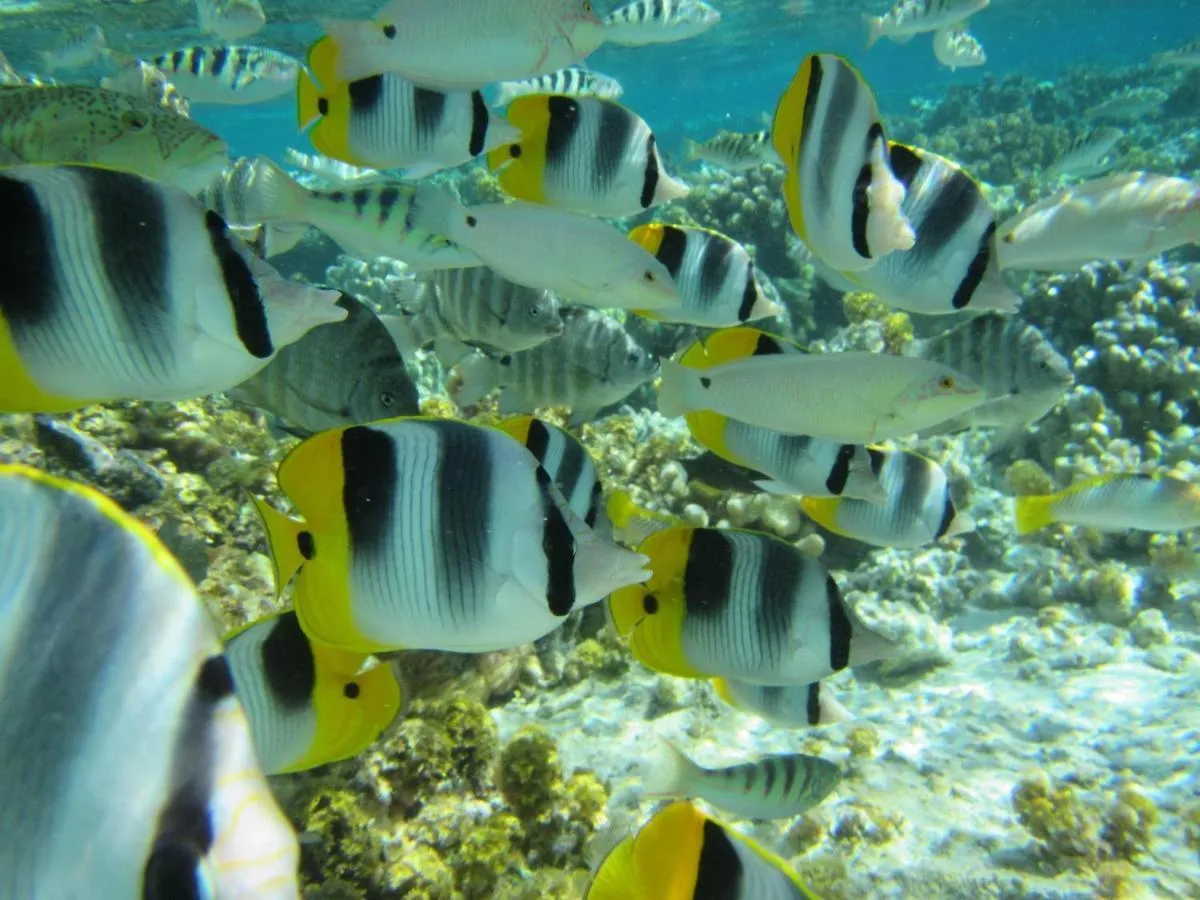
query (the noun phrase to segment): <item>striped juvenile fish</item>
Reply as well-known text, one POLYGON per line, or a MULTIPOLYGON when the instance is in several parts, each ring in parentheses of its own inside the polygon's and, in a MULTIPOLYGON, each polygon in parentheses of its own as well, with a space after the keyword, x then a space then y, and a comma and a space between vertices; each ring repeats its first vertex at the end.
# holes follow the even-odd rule
POLYGON ((960 416, 925 431, 924 435, 949 433, 966 428, 991 427, 1002 429, 1006 436, 1036 421, 1049 412, 1074 382, 1070 364, 1038 329, 1015 317, 992 312, 977 316, 936 337, 915 342, 908 348, 907 354, 944 364, 972 379, 982 387, 986 396, 984 402, 960 416))
POLYGON ((1055 523, 1059 523, 1116 532, 1131 530, 1154 532, 1169 532, 1200 527, 1200 487, 1177 477, 1136 473, 1117 473, 1085 479, 1062 491, 1050 495, 1017 497, 1014 501, 1016 532, 1023 535, 1055 523))
POLYGON ((117 170, 83 166, 21 166, 0 170, 0 209, 25 226, 0 245, 0 269, 10 281, 0 300, 0 411, 62 412, 109 400, 183 400, 228 389, 261 370, 281 348, 320 324, 342 320, 346 313, 334 305, 338 294, 284 279, 228 233, 222 219, 180 189, 117 170))
POLYGON ((687 197, 689 188, 665 172, 651 128, 639 116, 617 103, 593 97, 530 95, 514 101, 507 110, 508 120, 522 133, 518 140, 489 152, 488 163, 506 192, 519 199, 597 216, 616 217, 631 215, 668 201, 687 197))
POLYGON ((334 74, 335 47, 328 37, 311 47, 307 61, 313 77, 306 72, 300 75, 297 95, 300 130, 311 129, 309 136, 315 148, 328 156, 359 166, 408 169, 407 178, 423 177, 441 169, 456 166, 519 137, 519 131, 487 105, 479 91, 435 92, 393 73, 373 75, 351 82, 339 81, 334 74))
POLYGON ((700 143, 685 139, 685 155, 688 160, 697 159, 716 164, 732 171, 740 171, 755 168, 767 163, 779 163, 780 159, 772 144, 771 132, 767 130, 748 133, 722 131, 707 141, 700 143))
POLYGON ((680 41, 704 33, 720 21, 720 12, 700 0, 635 0, 610 12, 604 21, 606 43, 628 46, 639 46, 680 41))
POLYGON ((503 353, 511 353, 529 349, 564 334, 559 299, 550 291, 528 288, 508 281, 486 266, 436 271, 420 289, 420 297, 410 313, 399 317, 388 317, 386 322, 402 354, 434 344, 443 365, 454 365, 474 346, 483 345, 503 353))
POLYGON ((901 212, 915 231, 915 242, 908 251, 891 253, 867 269, 844 274, 893 307, 930 315, 985 309, 1015 310, 1020 299, 1006 284, 1000 271, 996 241, 997 222, 979 183, 954 163, 934 153, 892 142, 889 148, 890 167, 905 189, 901 212))
POLYGON ((713 769, 701 767, 671 743, 663 741, 664 753, 646 775, 645 794, 654 797, 701 799, 737 817, 747 819, 787 819, 803 814, 820 803, 840 782, 842 775, 838 765, 819 757, 801 754, 769 756, 754 762, 713 769))
POLYGON ((990 0, 898 0, 895 6, 883 16, 872 16, 864 14, 863 18, 867 28, 867 50, 881 38, 886 37, 902 44, 918 34, 938 31, 964 22, 973 15, 989 5, 990 0))
POLYGON ((214 34, 225 41, 234 41, 246 38, 256 33, 265 25, 266 17, 259 0, 196 0, 198 24, 202 30, 214 34))
POLYGON ((256 104, 284 95, 294 89, 300 66, 296 59, 273 49, 257 46, 191 46, 160 55, 151 60, 152 64, 163 70, 169 79, 188 100, 195 103, 234 105, 256 104))
POLYGON ((1049 180, 1062 176, 1095 177, 1111 170, 1117 164, 1117 158, 1110 155, 1125 134, 1121 129, 1111 126, 1103 126, 1077 136, 1072 142, 1070 146, 1056 162, 1046 170, 1045 177, 1049 180))
POLYGON ((303 222, 324 232, 351 254, 366 259, 385 256, 400 260, 416 271, 478 265, 479 259, 441 235, 432 233, 413 224, 413 209, 424 198, 445 192, 431 183, 417 187, 401 182, 382 182, 345 190, 310 190, 301 185, 268 158, 258 156, 253 163, 253 172, 244 180, 239 207, 247 223, 303 222))
POLYGON ((545 406, 568 406, 572 408, 572 424, 590 421, 603 408, 617 403, 642 384, 653 378, 658 370, 657 360, 636 342, 619 322, 596 310, 574 307, 562 310, 564 333, 559 337, 528 350, 495 358, 477 354, 460 364, 451 379, 451 395, 460 406, 471 405, 495 388, 503 388, 499 406, 503 413, 529 412, 545 406))
POLYGON ((128 94, 158 105, 186 118, 190 112, 189 102, 170 81, 160 68, 144 60, 133 57, 119 57, 115 54, 110 54, 116 61, 116 72, 101 80, 101 86, 106 89, 128 94))
POLYGON ((682 302, 680 306, 638 311, 641 315, 662 321, 712 327, 730 326, 783 314, 785 308, 766 297, 758 281, 758 272, 746 249, 736 241, 717 232, 695 227, 654 223, 635 227, 629 234, 630 239, 652 253, 667 269, 676 283, 682 302))
POLYGON ((725 677, 758 684, 809 684, 843 669, 896 654, 901 647, 894 641, 869 629, 842 597, 840 588, 824 566, 787 542, 763 533, 730 529, 672 527, 653 533, 639 545, 639 552, 649 557, 652 574, 648 582, 615 591, 609 599, 610 621, 619 635, 628 639, 631 652, 644 665, 659 672, 687 678, 725 677))
POLYGON ((978 67, 987 63, 987 56, 981 43, 962 26, 950 26, 933 32, 933 47, 935 59, 942 65, 954 71, 960 68, 978 67))
POLYGON ((853 718, 853 714, 842 705, 820 681, 805 685, 791 685, 781 686, 752 684, 731 679, 712 679, 713 688, 721 699, 738 710, 755 715, 779 727, 788 728, 802 728, 833 724, 853 718))
POLYGON ((800 504, 805 513, 823 527, 835 534, 875 546, 913 548, 973 531, 976 525, 969 516, 956 509, 945 471, 937 463, 911 451, 884 450, 878 477, 886 498, 881 503, 841 497, 803 497, 800 504))
POLYGON ((0 879, 9 898, 167 898, 199 896, 265 900, 298 900, 298 849, 293 829, 279 809, 257 763, 249 728, 206 608, 177 562, 149 531, 97 491, 21 466, 0 465, 0 686, 0 879))
POLYGON ((806 57, 779 103, 774 118, 773 145, 786 166, 784 193, 793 231, 820 261, 842 273, 865 270, 892 252, 908 250, 916 240, 914 230, 902 212, 906 189, 892 172, 888 157, 888 146, 874 95, 860 73, 844 59, 830 54, 812 54, 806 57))
POLYGON ((574 67, 568 67, 536 78, 503 82, 497 85, 498 92, 493 102, 497 106, 507 106, 517 98, 533 94, 548 94, 580 97, 591 96, 616 101, 625 93, 623 87, 616 79, 593 70, 574 67))

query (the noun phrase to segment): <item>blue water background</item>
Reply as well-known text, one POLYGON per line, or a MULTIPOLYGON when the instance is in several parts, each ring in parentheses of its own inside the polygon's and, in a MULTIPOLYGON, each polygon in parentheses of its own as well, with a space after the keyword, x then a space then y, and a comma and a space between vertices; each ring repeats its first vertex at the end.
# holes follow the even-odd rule
MULTIPOLYGON (((781 11, 782 0, 755 0, 734 5, 713 0, 723 17, 719 26, 704 35, 679 43, 636 48, 603 46, 587 60, 589 66, 619 79, 626 89, 623 101, 649 122, 667 152, 678 152, 685 136, 702 141, 720 127, 741 130, 761 129, 805 53, 816 51, 846 54, 872 83, 884 114, 908 112, 913 98, 937 99, 950 84, 969 84, 1015 72, 1050 81, 1070 66, 1089 65, 1118 68, 1145 62, 1154 54, 1200 38, 1200 0, 996 0, 971 22, 971 32, 982 42, 989 59, 984 67, 953 72, 935 63, 928 34, 902 45, 884 40, 865 53, 861 5, 828 0, 812 0, 818 12, 798 18, 781 11)), ((278 159, 287 146, 311 153, 307 139, 298 133, 293 97, 249 108, 194 106, 194 118, 228 138, 236 155, 266 154, 278 159)), ((298 34, 314 41, 319 33, 316 26, 302 26, 298 34)))

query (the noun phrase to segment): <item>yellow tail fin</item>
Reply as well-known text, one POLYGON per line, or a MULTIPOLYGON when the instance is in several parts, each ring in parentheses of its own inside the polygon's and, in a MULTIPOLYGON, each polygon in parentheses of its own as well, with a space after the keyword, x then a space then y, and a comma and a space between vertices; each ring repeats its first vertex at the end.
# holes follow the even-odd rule
POLYGON ((301 550, 301 535, 306 533, 304 522, 292 518, 280 512, 261 498, 251 497, 267 535, 275 572, 277 598, 282 595, 283 590, 306 560, 301 550))
POLYGON ((1015 498, 1014 504, 1015 522, 1016 531, 1021 536, 1041 529, 1049 525, 1054 521, 1053 514, 1053 504, 1059 495, 1045 495, 1041 496, 1024 496, 1015 498))
POLYGON ((300 70, 297 80, 297 116, 298 128, 302 133, 308 130, 324 116, 321 110, 321 90, 306 70, 300 70))
POLYGON ((521 141, 499 147, 489 152, 487 158, 489 167, 496 175, 503 189, 513 197, 535 203, 546 203, 543 184, 546 161, 545 154, 550 115, 549 97, 545 95, 530 95, 513 100, 506 113, 507 120, 521 132, 521 141))

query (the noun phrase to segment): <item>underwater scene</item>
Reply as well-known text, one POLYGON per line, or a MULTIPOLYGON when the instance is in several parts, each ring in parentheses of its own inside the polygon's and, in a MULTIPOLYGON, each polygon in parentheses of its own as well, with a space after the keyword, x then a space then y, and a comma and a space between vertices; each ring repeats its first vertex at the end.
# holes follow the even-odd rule
POLYGON ((1200 898, 1200 1, 1180 0, 341 0, 0 0, 0 900, 1047 900, 1200 898))

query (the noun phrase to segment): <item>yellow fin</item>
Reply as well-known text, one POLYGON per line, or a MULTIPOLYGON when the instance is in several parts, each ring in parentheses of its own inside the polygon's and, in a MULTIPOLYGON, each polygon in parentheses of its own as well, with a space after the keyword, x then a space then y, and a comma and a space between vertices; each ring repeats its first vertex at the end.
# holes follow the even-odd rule
POLYGON ((306 58, 307 68, 323 88, 329 89, 341 80, 336 76, 340 51, 335 40, 330 35, 325 35, 311 45, 306 58))
POLYGON ((614 490, 606 502, 606 511, 614 530, 614 536, 622 542, 637 548, 651 535, 664 529, 683 525, 682 520, 663 512, 648 510, 638 506, 626 490, 614 490))
POLYGON ((687 800, 671 803, 651 818, 634 839, 633 863, 637 873, 638 885, 646 892, 646 896, 668 900, 690 900, 696 893, 699 863, 707 817, 687 800))
POLYGON ((1024 535, 1041 529, 1053 523, 1053 505, 1063 494, 1040 496, 1021 496, 1014 499, 1014 509, 1015 527, 1018 535, 1024 535))
POLYGON ((805 496, 800 499, 800 505, 803 511, 813 520, 829 531, 844 537, 853 537, 837 525, 837 513, 844 498, 840 497, 815 497, 805 496))
POLYGON ((276 598, 280 597, 288 583, 306 561, 299 544, 301 534, 307 530, 303 521, 292 518, 277 510, 263 499, 252 496, 252 501, 258 513, 267 536, 271 559, 274 567, 276 598))
POLYGON ((727 679, 718 677, 710 680, 710 683, 718 697, 728 705, 736 709, 742 709, 735 700, 730 689, 727 679))
POLYGON ((651 223, 635 227, 628 234, 629 239, 640 246, 652 255, 656 256, 666 229, 677 227, 667 225, 663 223, 651 223))
POLYGON ((516 99, 506 110, 506 119, 523 134, 518 142, 499 147, 489 152, 487 158, 489 167, 497 176, 502 188, 513 197, 535 203, 546 203, 543 185, 546 160, 546 145, 550 120, 549 95, 534 94, 516 99))
POLYGON ((793 230, 802 241, 806 240, 806 228, 799 191, 799 159, 804 138, 803 129, 805 117, 805 108, 809 98, 810 85, 817 55, 811 53, 802 62, 796 74, 778 103, 772 125, 772 144, 785 166, 784 188, 785 200, 793 230))
POLYGON ((535 419, 533 415, 521 415, 505 419, 495 424, 496 428, 508 434, 524 446, 526 445, 530 428, 535 419))
POLYGON ((100 401, 106 398, 69 398, 52 395, 42 390, 28 374, 12 339, 10 330, 4 316, 0 313, 0 413, 47 413, 71 411, 100 401))
POLYGON ((703 446, 721 458, 739 465, 745 465, 742 460, 729 451, 724 438, 725 429, 729 421, 728 417, 710 410, 705 410, 686 413, 685 420, 694 439, 703 446))

